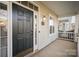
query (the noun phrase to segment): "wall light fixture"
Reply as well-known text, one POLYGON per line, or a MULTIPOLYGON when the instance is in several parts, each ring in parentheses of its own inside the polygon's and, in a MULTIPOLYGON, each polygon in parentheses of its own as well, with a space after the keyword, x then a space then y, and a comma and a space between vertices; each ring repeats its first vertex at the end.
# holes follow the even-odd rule
POLYGON ((41 24, 44 25, 45 25, 46 16, 44 16, 43 15, 41 24))

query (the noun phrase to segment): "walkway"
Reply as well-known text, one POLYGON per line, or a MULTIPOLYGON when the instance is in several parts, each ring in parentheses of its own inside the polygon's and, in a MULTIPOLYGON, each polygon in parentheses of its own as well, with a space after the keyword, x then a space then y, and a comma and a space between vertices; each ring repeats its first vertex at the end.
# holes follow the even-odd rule
POLYGON ((76 43, 68 41, 62 40, 57 40, 55 41, 49 45, 49 46, 45 48, 33 55, 33 57, 75 57, 76 55, 76 43))

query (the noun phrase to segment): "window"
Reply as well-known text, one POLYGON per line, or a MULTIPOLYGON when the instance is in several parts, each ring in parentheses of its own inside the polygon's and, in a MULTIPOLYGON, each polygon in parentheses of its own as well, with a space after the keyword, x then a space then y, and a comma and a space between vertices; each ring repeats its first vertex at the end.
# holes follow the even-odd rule
POLYGON ((36 11, 38 11, 38 7, 32 3, 28 1, 15 1, 21 4, 30 8, 36 11))
POLYGON ((50 34, 54 33, 54 23, 52 17, 50 15, 49 20, 49 26, 50 34))
POLYGON ((37 11, 38 11, 38 7, 36 6, 34 6, 34 10, 37 11))
POLYGON ((29 6, 32 10, 33 8, 33 4, 29 2, 29 6))
POLYGON ((26 6, 28 6, 28 2, 26 1, 21 1, 21 5, 22 4, 26 6))
POLYGON ((6 5, 2 3, 0 3, 0 9, 5 10, 7 10, 7 5, 6 5))
POLYGON ((7 42, 8 44, 7 39, 7 21, 8 23, 7 16, 7 5, 4 4, 0 2, 0 57, 6 57, 7 55, 7 42))

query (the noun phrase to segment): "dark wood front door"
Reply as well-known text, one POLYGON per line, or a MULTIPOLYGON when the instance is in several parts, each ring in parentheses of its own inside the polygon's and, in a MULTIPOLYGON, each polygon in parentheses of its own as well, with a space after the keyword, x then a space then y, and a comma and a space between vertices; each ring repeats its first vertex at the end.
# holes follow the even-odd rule
POLYGON ((15 4, 12 4, 12 22, 13 28, 12 26, 13 30, 13 56, 15 56, 19 53, 25 50, 27 51, 25 52, 29 52, 28 53, 33 51, 33 12, 29 10, 15 4), (30 50, 30 51, 27 50, 31 49, 30 50))

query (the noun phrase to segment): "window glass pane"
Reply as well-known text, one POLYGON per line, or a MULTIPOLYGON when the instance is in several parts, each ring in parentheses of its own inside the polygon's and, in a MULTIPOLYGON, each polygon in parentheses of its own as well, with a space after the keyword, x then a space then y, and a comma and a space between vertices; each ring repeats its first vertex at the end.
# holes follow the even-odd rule
POLYGON ((7 55, 7 21, 8 23, 7 18, 7 5, 6 5, 2 3, 0 3, 0 57, 6 57, 7 55))
POLYGON ((50 26, 50 35, 52 32, 52 26, 50 26))
POLYGON ((0 9, 7 10, 7 5, 6 5, 2 3, 0 3, 0 9))
POLYGON ((28 6, 28 1, 21 1, 22 4, 26 6, 28 6))
POLYGON ((52 17, 50 17, 49 22, 49 24, 50 34, 54 33, 54 26, 52 17))
POLYGON ((29 7, 33 9, 33 3, 32 5, 29 1, 29 7))
POLYGON ((34 6, 34 10, 38 11, 38 7, 36 6, 34 6))

